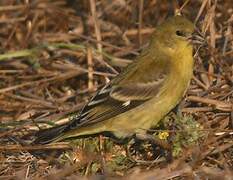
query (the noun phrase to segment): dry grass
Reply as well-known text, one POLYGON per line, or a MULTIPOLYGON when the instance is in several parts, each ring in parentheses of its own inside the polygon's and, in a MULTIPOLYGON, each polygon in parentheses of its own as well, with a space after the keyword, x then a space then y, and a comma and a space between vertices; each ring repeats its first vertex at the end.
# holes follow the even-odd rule
POLYGON ((33 134, 40 128, 62 123, 68 120, 67 116, 74 112, 78 111, 91 96, 96 89, 113 77, 138 54, 141 49, 146 43, 155 26, 183 5, 186 1, 142 0, 116 0, 112 1, 102 0, 37 0, 31 1, 1 0, 0 5, 0 129, 0 179, 20 179, 24 178, 41 179, 74 179, 89 175, 95 178, 103 177, 112 178, 143 179, 170 179, 178 177, 189 178, 229 179, 233 178, 233 54, 233 4, 228 0, 191 0, 182 8, 182 13, 194 22, 200 31, 204 33, 208 42, 208 47, 200 48, 199 55, 195 55, 196 61, 194 76, 188 92, 181 107, 183 115, 190 115, 204 128, 200 131, 203 135, 197 144, 183 146, 182 154, 170 161, 164 160, 164 156, 156 153, 161 151, 147 144, 136 147, 132 145, 119 145, 104 137, 91 138, 74 142, 75 146, 66 143, 32 146, 27 145, 33 134))

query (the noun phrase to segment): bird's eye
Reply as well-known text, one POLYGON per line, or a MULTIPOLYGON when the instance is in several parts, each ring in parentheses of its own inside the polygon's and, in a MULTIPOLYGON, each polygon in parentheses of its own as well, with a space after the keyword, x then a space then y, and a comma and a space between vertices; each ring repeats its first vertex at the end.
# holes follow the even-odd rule
POLYGON ((179 30, 177 30, 176 33, 177 36, 180 36, 185 37, 185 33, 179 30))

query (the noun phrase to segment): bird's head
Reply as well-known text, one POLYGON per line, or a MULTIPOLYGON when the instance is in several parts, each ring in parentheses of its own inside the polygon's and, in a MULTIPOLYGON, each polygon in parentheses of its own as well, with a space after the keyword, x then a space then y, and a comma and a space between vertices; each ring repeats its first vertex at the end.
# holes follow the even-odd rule
POLYGON ((193 36, 194 28, 194 24, 187 19, 181 16, 175 16, 169 18, 159 26, 156 29, 152 37, 152 44, 157 44, 157 46, 159 46, 163 48, 166 47, 171 50, 175 50, 182 45, 183 46, 191 46, 191 44, 190 42, 193 36))

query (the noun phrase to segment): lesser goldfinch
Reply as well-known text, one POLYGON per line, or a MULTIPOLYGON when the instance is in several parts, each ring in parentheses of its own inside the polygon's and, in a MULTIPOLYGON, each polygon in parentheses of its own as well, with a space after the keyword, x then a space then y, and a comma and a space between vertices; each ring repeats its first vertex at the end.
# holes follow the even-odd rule
POLYGON ((117 138, 122 139, 139 134, 145 134, 151 128, 157 125, 162 118, 177 105, 184 95, 188 86, 193 73, 193 58, 192 53, 193 49, 190 41, 194 28, 193 23, 181 16, 175 16, 167 19, 166 21, 156 28, 155 32, 152 34, 149 46, 130 64, 117 76, 100 90, 96 94, 84 107, 79 114, 66 124, 39 132, 38 136, 35 143, 48 143, 52 141, 59 141, 70 138, 96 134, 103 132, 110 132, 117 138))

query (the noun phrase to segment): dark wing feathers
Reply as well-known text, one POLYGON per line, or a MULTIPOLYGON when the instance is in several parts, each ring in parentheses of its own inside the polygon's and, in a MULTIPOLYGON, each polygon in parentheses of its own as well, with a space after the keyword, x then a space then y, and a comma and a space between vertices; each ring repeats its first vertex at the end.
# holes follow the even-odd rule
POLYGON ((165 67, 169 62, 167 57, 163 57, 165 62, 161 63, 161 56, 159 61, 155 61, 157 60, 153 58, 152 59, 150 54, 145 53, 140 57, 140 61, 134 62, 128 66, 125 70, 109 83, 101 89, 96 94, 87 104, 81 111, 78 115, 75 115, 69 123, 62 125, 58 127, 52 128, 54 131, 49 129, 45 132, 39 135, 37 142, 41 142, 40 139, 44 140, 46 142, 51 141, 58 136, 70 130, 86 126, 109 119, 123 113, 136 107, 144 103, 144 102, 157 95, 159 91, 167 77, 170 70, 165 67), (46 138, 46 133, 48 135, 46 138))
POLYGON ((80 126, 85 126, 94 123, 102 121, 110 118, 127 111, 128 110, 133 108, 144 102, 145 101, 132 101, 128 106, 124 105, 125 101, 120 101, 110 97, 109 95, 110 91, 109 93, 104 95, 106 95, 104 102, 99 99, 99 94, 97 93, 88 104, 84 107, 79 116, 74 118, 71 122, 71 123, 65 130, 76 128, 80 126))
POLYGON ((167 76, 167 73, 161 71, 155 75, 153 81, 137 83, 130 83, 117 86, 110 83, 105 86, 99 91, 97 93, 81 111, 78 115, 74 116, 70 122, 70 123, 58 126, 51 129, 48 129, 38 133, 37 138, 34 143, 47 143, 52 141, 64 133, 70 130, 85 126, 106 120, 123 113, 140 105, 152 97, 156 96, 158 94, 159 90, 167 76))
POLYGON ((137 83, 133 84, 133 83, 126 85, 119 86, 108 84, 99 91, 98 92, 81 111, 79 116, 75 117, 71 122, 69 126, 65 130, 65 131, 76 128, 82 126, 90 125, 90 124, 106 120, 110 118, 118 115, 138 106, 157 94, 158 94, 160 88, 167 76, 167 72, 161 72, 154 77, 154 81, 143 83, 137 83))
POLYGON ((125 85, 121 86, 113 87, 111 93, 110 91, 110 96, 115 99, 123 101, 140 100, 146 100, 151 98, 158 94, 160 88, 166 76, 164 73, 163 75, 151 82, 143 83, 138 83, 125 85))

